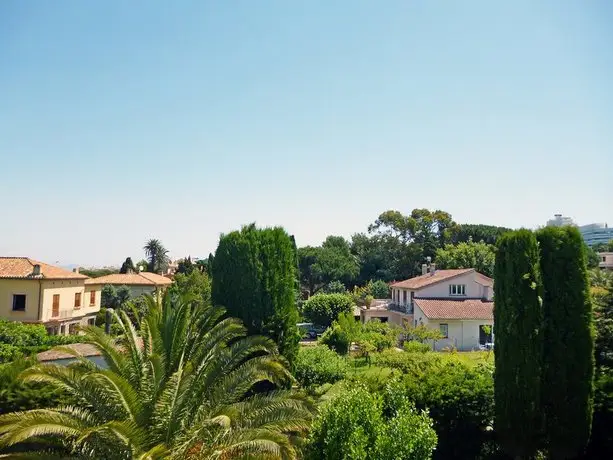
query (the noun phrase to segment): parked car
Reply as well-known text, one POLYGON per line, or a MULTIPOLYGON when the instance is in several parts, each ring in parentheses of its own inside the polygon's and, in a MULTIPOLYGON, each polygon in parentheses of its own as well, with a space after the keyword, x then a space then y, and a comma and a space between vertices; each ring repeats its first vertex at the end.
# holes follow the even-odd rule
POLYGON ((298 323, 297 325, 301 332, 303 338, 313 339, 312 340, 316 339, 324 332, 324 328, 320 327, 321 326, 316 326, 312 323, 298 323))

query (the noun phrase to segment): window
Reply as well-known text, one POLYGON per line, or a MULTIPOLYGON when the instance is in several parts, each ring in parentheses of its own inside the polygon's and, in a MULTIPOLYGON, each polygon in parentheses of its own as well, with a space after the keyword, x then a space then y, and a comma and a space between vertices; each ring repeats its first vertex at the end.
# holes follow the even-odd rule
POLYGON ((605 262, 606 262, 606 256, 602 256, 601 258, 602 260, 600 261, 605 262))
POLYGON ((88 325, 93 326, 95 325, 95 318, 89 318, 88 321, 88 325))
POLYGON ((440 331, 443 336, 443 338, 448 338, 448 324, 444 323, 441 323, 439 326, 440 331))
POLYGON ((466 295, 465 291, 466 285, 461 285, 451 284, 453 285, 449 285, 449 295, 452 296, 464 296, 466 295))
POLYGON ((491 325, 480 325, 479 328, 479 342, 481 345, 485 345, 487 343, 492 343, 493 333, 493 326, 491 325))
POLYGON ((13 299, 12 310, 15 311, 25 311, 26 305, 26 295, 24 294, 15 294, 13 295, 13 299))
POLYGON ((91 291, 90 294, 90 306, 94 306, 96 302, 96 291, 91 291))
POLYGON ((75 293, 75 297, 74 306, 75 309, 79 309, 81 306, 81 293, 79 292, 80 293, 75 293))
POLYGON ((52 312, 52 317, 56 317, 59 316, 60 294, 55 294, 53 295, 52 312))
POLYGON ((406 304, 407 302, 407 291, 403 291, 403 304, 406 304))

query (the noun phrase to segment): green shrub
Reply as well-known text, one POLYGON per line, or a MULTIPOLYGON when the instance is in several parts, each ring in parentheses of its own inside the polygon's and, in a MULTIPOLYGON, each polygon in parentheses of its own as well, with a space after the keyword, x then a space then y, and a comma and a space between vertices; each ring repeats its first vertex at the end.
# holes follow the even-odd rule
POLYGON ((390 289, 388 284, 381 280, 378 280, 371 283, 370 292, 372 296, 376 299, 386 299, 390 297, 390 289))
POLYGON ((411 340, 404 343, 403 347, 406 353, 426 353, 433 350, 430 345, 413 340, 411 340))
POLYGON ((10 344, 0 343, 0 363, 7 363, 15 360, 19 358, 23 357, 23 349, 14 345, 10 344))
POLYGON ((395 346, 397 341, 395 337, 389 335, 385 335, 377 332, 365 332, 360 335, 359 340, 362 342, 366 342, 370 343, 377 352, 381 352, 395 346))
POLYGON ((44 326, 39 324, 26 324, 18 322, 8 321, 0 319, 0 343, 13 345, 20 348, 31 346, 40 346, 45 344, 47 339, 48 335, 44 326))
POLYGON ((350 345, 350 340, 347 334, 338 324, 335 324, 331 327, 330 327, 325 331, 320 339, 320 343, 321 343, 327 346, 338 353, 344 355, 348 353, 350 345))
MULTIPOLYGON (((456 458, 460 459, 477 458, 485 443, 491 441, 490 429, 493 423, 494 413, 493 367, 489 365, 470 366, 461 362, 447 361, 433 366, 431 365, 421 373, 417 372, 406 376, 397 385, 402 386, 407 397, 414 402, 418 409, 429 409, 439 441, 435 455, 435 459, 447 459, 456 458)), ((432 354, 413 354, 424 357, 432 354)))
POLYGON ((314 423, 307 443, 306 458, 312 460, 365 460, 369 459, 388 460, 404 459, 415 460, 426 460, 431 458, 433 450, 436 446, 436 435, 432 428, 432 422, 425 413, 419 413, 405 400, 389 414, 384 414, 383 398, 369 391, 363 386, 359 385, 352 388, 344 388, 337 397, 324 406, 314 423))
POLYGON ((324 293, 328 294, 337 293, 345 294, 347 291, 345 286, 342 282, 338 281, 331 281, 331 282, 327 284, 324 288, 324 293))
POLYGON ((316 294, 303 303, 303 314, 307 320, 317 325, 328 327, 338 318, 340 314, 352 311, 353 303, 350 296, 338 293, 331 294, 316 294))
POLYGON ((444 363, 439 353, 412 353, 402 352, 392 349, 378 354, 374 356, 374 362, 377 366, 400 370, 405 375, 420 377, 424 373, 444 363))
POLYGON ((295 364, 294 374, 299 383, 305 387, 319 386, 328 383, 334 383, 344 378, 347 372, 347 365, 346 360, 342 358, 336 353, 326 346, 316 346, 314 347, 302 347, 299 351, 295 364))

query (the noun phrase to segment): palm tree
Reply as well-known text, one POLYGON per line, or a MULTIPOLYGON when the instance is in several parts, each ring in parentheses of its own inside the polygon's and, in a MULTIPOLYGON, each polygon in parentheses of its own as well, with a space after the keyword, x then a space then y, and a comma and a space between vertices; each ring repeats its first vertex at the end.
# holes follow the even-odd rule
POLYGON ((21 376, 25 381, 50 383, 68 392, 76 401, 76 405, 11 413, 0 416, 0 447, 17 448, 24 443, 36 450, 26 457, 55 458, 151 459, 172 458, 215 459, 245 458, 254 459, 295 459, 298 455, 294 442, 309 426, 314 407, 305 396, 292 390, 284 390, 292 380, 284 361, 271 340, 258 336, 246 336, 246 330, 238 319, 224 318, 225 311, 221 308, 200 305, 183 296, 166 295, 161 302, 147 296, 148 313, 139 321, 140 335, 123 310, 114 316, 122 331, 121 339, 115 340, 96 327, 87 327, 87 338, 100 352, 109 368, 104 369, 80 356, 73 365, 39 364, 25 371, 21 376), (267 386, 268 392, 257 391, 267 386))
POLYGON ((163 271, 165 267, 169 261, 168 252, 163 245, 160 240, 156 239, 151 239, 146 242, 144 249, 146 255, 148 260, 148 270, 155 273, 156 272, 163 271))

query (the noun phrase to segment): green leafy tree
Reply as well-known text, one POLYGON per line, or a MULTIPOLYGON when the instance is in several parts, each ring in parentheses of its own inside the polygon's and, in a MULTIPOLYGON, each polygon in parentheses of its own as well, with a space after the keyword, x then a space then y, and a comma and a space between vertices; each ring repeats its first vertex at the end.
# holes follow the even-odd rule
POLYGON ((496 432, 501 443, 507 453, 514 457, 528 458, 536 453, 540 445, 542 421, 541 405, 542 349, 542 333, 543 313, 541 303, 541 294, 542 288, 539 261, 539 251, 536 236, 531 231, 522 229, 502 235, 499 239, 495 268, 495 291, 496 307, 494 311, 494 323, 502 326, 496 328, 495 372, 496 432))
POLYGON ((248 336, 239 320, 226 318, 224 309, 200 306, 182 298, 167 296, 161 304, 149 296, 150 307, 138 334, 123 311, 115 316, 125 340, 118 344, 98 328, 88 328, 88 341, 100 351, 109 368, 103 369, 82 357, 72 366, 39 364, 22 373, 23 381, 46 383, 63 389, 76 401, 75 405, 10 413, 0 416, 0 444, 3 448, 24 444, 41 458, 95 458, 112 460, 131 458, 250 458, 293 459, 299 457, 292 439, 309 427, 312 407, 305 398, 290 390, 277 390, 266 393, 257 392, 257 387, 263 383, 273 388, 286 386, 291 377, 272 342, 264 337, 248 336))
POLYGON ((385 282, 381 280, 377 280, 370 283, 370 292, 374 299, 386 299, 390 298, 390 289, 389 285, 385 282))
POLYGON ((333 281, 329 283, 328 283, 323 290, 324 293, 329 294, 335 293, 339 293, 343 294, 347 292, 347 290, 345 286, 342 282, 338 281, 333 281))
POLYGON ((135 267, 137 272, 143 271, 147 271, 148 270, 149 262, 145 259, 141 259, 136 265, 135 267))
POLYGON ((347 375, 347 361, 326 346, 310 346, 300 348, 296 361, 294 375, 299 383, 304 387, 310 388, 327 384, 331 384, 341 380, 347 375))
POLYGON ((541 402, 543 407, 548 449, 552 460, 574 458, 584 451, 590 436, 593 409, 594 349, 592 311, 583 239, 577 228, 566 226, 562 227, 546 227, 537 233, 541 256, 540 261, 543 285, 543 312, 544 316, 543 331, 543 378, 541 402))
POLYGON ((88 268, 79 268, 80 273, 89 277, 93 278, 110 275, 111 274, 115 274, 120 273, 118 269, 114 267, 107 267, 97 268, 92 267, 88 268))
POLYGON ((293 242, 285 230, 279 227, 274 228, 258 229, 252 224, 241 229, 222 236, 213 261, 213 274, 212 297, 214 305, 222 305, 227 308, 230 315, 242 319, 250 332, 263 334, 273 338, 278 345, 282 354, 292 363, 297 353, 300 336, 297 326, 298 316, 296 301, 296 258, 293 242))
POLYGON ((353 281, 359 272, 359 265, 357 259, 351 252, 349 242, 342 237, 338 236, 328 236, 321 247, 311 247, 309 246, 298 249, 298 264, 300 271, 301 284, 310 297, 330 283, 334 281, 339 281, 346 285, 353 281))
POLYGON ((119 271, 120 274, 124 274, 136 272, 136 269, 131 258, 132 257, 127 257, 125 261, 123 263, 119 271))
POLYGON ((509 228, 489 225, 475 224, 458 224, 450 230, 451 242, 455 244, 472 241, 479 242, 483 242, 486 244, 495 245, 499 237, 512 230, 509 228))
POLYGON ((106 285, 102 287, 101 298, 101 307, 112 308, 117 309, 122 307, 126 302, 130 300, 131 294, 130 288, 124 285, 117 288, 113 285, 106 285))
POLYGON ((479 272, 489 277, 493 276, 495 260, 495 248, 493 245, 469 240, 468 242, 463 242, 456 245, 448 244, 443 248, 439 248, 436 253, 436 263, 439 268, 448 269, 473 268, 479 272))
POLYGON ((168 251, 158 239, 149 239, 143 248, 147 258, 147 267, 149 272, 158 273, 166 270, 170 261, 168 255, 168 251))
POLYGON ((586 261, 588 268, 593 269, 598 268, 600 260, 597 251, 593 248, 583 243, 583 248, 585 255, 586 261))
POLYGON ((312 322, 317 325, 327 327, 331 325, 342 313, 352 312, 353 304, 351 297, 345 294, 336 293, 334 294, 318 294, 305 301, 303 305, 303 314, 307 320, 312 322))
POLYGON ((437 438, 432 426, 432 421, 426 413, 416 411, 406 398, 398 399, 396 407, 391 407, 388 413, 384 413, 383 397, 369 391, 366 387, 359 385, 352 388, 346 388, 327 404, 323 408, 313 425, 307 447, 307 460, 365 460, 369 459, 388 460, 404 459, 413 460, 424 460, 432 458, 432 452, 436 446, 437 438))
POLYGON ((169 288, 169 292, 174 295, 189 294, 194 300, 203 305, 211 305, 211 281, 206 272, 201 272, 197 270, 193 270, 188 274, 178 273, 174 276, 173 285, 169 288))
POLYGON ((196 271, 196 266, 193 264, 190 256, 187 256, 189 257, 179 260, 177 267, 177 273, 188 275, 192 273, 195 269, 196 271))
POLYGON ((332 326, 326 329, 319 340, 319 342, 339 354, 346 355, 349 351, 351 343, 351 339, 347 332, 341 328, 341 327, 338 323, 334 323, 332 326))

